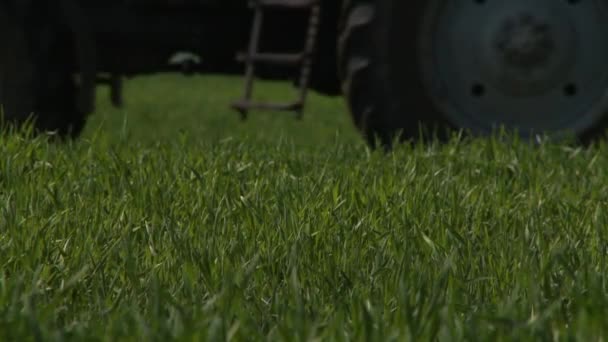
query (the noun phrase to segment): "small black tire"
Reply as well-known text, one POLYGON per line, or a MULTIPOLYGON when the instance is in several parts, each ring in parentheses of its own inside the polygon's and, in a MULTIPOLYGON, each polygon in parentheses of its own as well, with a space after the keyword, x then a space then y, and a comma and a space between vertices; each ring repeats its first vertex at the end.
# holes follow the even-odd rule
POLYGON ((3 125, 20 126, 31 120, 36 133, 51 132, 62 138, 73 138, 80 134, 86 122, 86 114, 79 111, 76 104, 77 86, 72 76, 71 61, 65 50, 65 34, 51 26, 38 22, 34 25, 30 25, 27 19, 10 11, 6 5, 0 5, 0 75, 0 102, 3 125))

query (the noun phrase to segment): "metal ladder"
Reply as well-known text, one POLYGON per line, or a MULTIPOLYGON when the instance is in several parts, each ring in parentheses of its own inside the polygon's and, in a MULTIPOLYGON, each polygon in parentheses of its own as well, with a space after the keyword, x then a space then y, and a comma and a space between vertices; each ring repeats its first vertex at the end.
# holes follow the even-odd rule
POLYGON ((244 95, 242 99, 233 103, 232 108, 236 109, 241 115, 242 119, 246 119, 250 110, 288 111, 295 112, 297 118, 301 120, 304 110, 312 68, 312 60, 318 34, 321 10, 319 0, 251 0, 250 5, 255 11, 251 36, 247 53, 239 56, 238 59, 246 64, 244 95), (265 8, 272 8, 302 10, 310 10, 310 15, 304 50, 299 53, 292 54, 270 53, 259 53, 259 48, 265 8), (298 84, 298 97, 294 102, 280 103, 272 103, 256 102, 252 100, 255 77, 255 69, 256 63, 264 63, 281 66, 300 66, 300 72, 298 84))

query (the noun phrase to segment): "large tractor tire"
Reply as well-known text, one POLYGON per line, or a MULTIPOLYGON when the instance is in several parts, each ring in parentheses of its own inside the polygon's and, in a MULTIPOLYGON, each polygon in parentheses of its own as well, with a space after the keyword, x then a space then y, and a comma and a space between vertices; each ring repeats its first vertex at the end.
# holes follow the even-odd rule
POLYGON ((2 3, 0 7, 0 103, 3 124, 18 126, 31 121, 36 132, 52 132, 61 137, 76 137, 84 127, 86 115, 77 109, 76 100, 76 87, 71 68, 71 56, 60 46, 65 46, 66 36, 52 23, 29 16, 15 6, 2 3))
POLYGON ((586 142, 605 135, 608 118, 608 2, 603 0, 578 1, 530 0, 493 1, 487 0, 345 0, 340 41, 340 66, 343 89, 355 123, 370 142, 389 146, 397 139, 419 140, 421 133, 433 133, 421 136, 447 138, 450 130, 461 129, 476 135, 488 135, 502 127, 529 139, 544 133, 554 137, 574 136, 586 142))

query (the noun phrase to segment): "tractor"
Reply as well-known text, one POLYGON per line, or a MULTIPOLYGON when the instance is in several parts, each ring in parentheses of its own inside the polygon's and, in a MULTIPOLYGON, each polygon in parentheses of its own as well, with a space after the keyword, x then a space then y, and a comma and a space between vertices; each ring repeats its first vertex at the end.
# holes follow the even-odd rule
POLYGON ((122 104, 121 85, 123 79, 138 75, 163 72, 206 73, 245 75, 243 97, 230 104, 245 119, 251 110, 288 111, 300 117, 304 111, 308 89, 329 96, 344 96, 354 123, 370 144, 389 146, 395 141, 418 140, 428 131, 441 138, 456 130, 483 136, 504 128, 524 138, 533 138, 543 134, 554 137, 573 136, 582 141, 592 141, 605 135, 608 117, 608 0, 168 0, 1 0, 0 6, 0 101, 4 122, 20 124, 32 117, 37 131, 52 131, 63 137, 76 137, 93 111, 97 86, 110 86, 112 102, 118 106, 122 104), (293 81, 298 90, 297 98, 265 103, 255 102, 254 85, 256 79, 293 81))

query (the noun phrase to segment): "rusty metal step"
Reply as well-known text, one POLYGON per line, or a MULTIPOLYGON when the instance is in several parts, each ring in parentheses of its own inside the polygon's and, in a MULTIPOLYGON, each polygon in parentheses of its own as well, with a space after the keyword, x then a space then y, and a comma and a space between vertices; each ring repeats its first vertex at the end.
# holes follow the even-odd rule
POLYGON ((233 103, 231 107, 240 112, 242 119, 246 119, 250 110, 285 111, 296 112, 296 118, 301 119, 303 114, 306 101, 312 66, 312 59, 319 27, 321 6, 319 0, 251 0, 250 5, 256 9, 247 53, 238 54, 237 59, 246 63, 244 95, 242 99, 233 103), (265 7, 272 7, 290 9, 310 10, 308 27, 303 51, 298 53, 261 53, 259 49, 265 7), (255 77, 255 67, 256 63, 262 63, 291 66, 300 65, 300 75, 298 83, 298 95, 296 101, 287 103, 265 103, 252 100, 255 77))
POLYGON ((289 103, 274 103, 256 102, 245 100, 240 100, 233 103, 232 106, 235 109, 242 112, 246 112, 250 110, 257 110, 280 111, 288 111, 297 112, 303 109, 304 105, 301 101, 296 101, 289 103))
POLYGON ((305 53, 284 54, 278 53, 256 53, 252 55, 245 53, 241 53, 237 55, 237 60, 240 62, 250 63, 250 62, 271 64, 289 66, 295 66, 300 65, 304 61, 307 56, 305 53))
POLYGON ((272 8, 272 7, 276 8, 297 9, 308 9, 315 5, 319 4, 319 0, 250 0, 251 4, 254 6, 258 6, 272 8))

